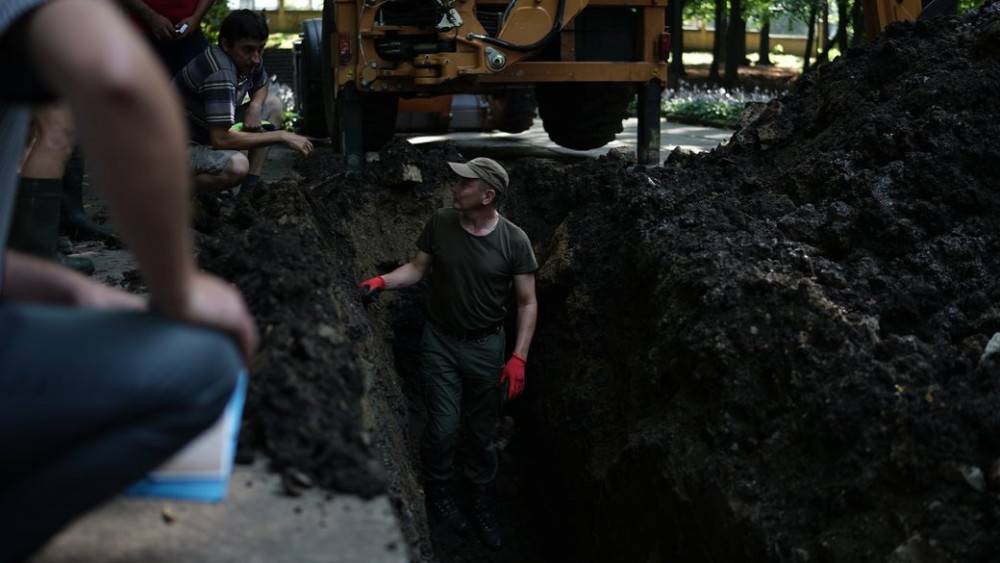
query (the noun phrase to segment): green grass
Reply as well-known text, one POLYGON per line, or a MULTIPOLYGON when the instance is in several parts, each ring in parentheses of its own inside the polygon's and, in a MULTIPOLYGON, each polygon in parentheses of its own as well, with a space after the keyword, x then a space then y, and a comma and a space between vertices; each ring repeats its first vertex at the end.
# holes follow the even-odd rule
MULTIPOLYGON (((795 55, 781 54, 771 54, 770 58, 772 62, 776 67, 797 70, 801 70, 803 62, 803 58, 795 55)), ((707 66, 711 64, 713 55, 709 52, 685 52, 683 55, 683 61, 685 65, 700 66, 707 66)), ((756 52, 747 53, 747 57, 754 65, 760 59, 756 52)))
POLYGON ((735 127, 744 108, 744 104, 723 101, 701 100, 668 100, 664 103, 662 112, 665 117, 679 121, 702 123, 710 125, 718 125, 728 127, 735 127))

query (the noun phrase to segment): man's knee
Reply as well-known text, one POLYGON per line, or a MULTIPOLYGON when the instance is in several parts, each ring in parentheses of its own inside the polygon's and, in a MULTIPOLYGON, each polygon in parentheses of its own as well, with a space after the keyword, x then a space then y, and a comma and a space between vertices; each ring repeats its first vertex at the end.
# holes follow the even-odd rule
POLYGON ((164 347, 169 348, 174 359, 170 368, 170 373, 159 374, 166 379, 163 392, 177 408, 191 412, 193 419, 207 424, 216 419, 233 393, 239 373, 244 370, 240 354, 231 338, 222 333, 194 326, 175 325, 164 338, 164 347))
POLYGON ((446 417, 436 416, 430 414, 431 418, 428 420, 424 435, 424 439, 425 445, 431 449, 446 449, 451 447, 457 438, 459 426, 458 419, 450 416, 446 417))
POLYGON ((245 179, 249 172, 250 166, 247 156, 242 153, 236 153, 230 159, 223 170, 223 174, 226 179, 228 184, 232 185, 236 185, 240 183, 245 179))
POLYGON ((136 105, 140 101, 149 99, 149 94, 160 84, 147 84, 150 76, 163 75, 152 63, 152 57, 134 39, 134 33, 113 5, 97 0, 72 2, 47 2, 36 11, 29 31, 36 56, 46 62, 43 74, 58 89, 66 92, 68 99, 88 102, 92 113, 99 114, 109 106, 121 109, 136 105), (86 41, 66 42, 64 35, 69 29, 78 37, 88 37, 86 41))

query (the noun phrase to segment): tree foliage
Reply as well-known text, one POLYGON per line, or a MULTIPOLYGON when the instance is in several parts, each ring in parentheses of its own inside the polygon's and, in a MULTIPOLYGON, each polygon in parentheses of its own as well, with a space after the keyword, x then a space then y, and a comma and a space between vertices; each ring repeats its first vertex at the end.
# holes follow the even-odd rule
POLYGON ((218 35, 222 22, 229 13, 229 9, 226 0, 216 0, 206 12, 201 23, 203 32, 210 44, 217 44, 218 35))

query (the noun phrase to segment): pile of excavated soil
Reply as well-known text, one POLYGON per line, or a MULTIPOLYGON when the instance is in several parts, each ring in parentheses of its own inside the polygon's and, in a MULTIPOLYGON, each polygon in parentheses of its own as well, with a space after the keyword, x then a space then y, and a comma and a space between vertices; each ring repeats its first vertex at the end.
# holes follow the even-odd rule
POLYGON ((200 195, 195 221, 202 265, 240 287, 261 331, 261 345, 253 370, 240 438, 239 459, 248 460, 261 451, 284 476, 286 492, 293 495, 303 488, 317 485, 330 490, 369 497, 386 491, 395 498, 415 558, 430 554, 421 492, 410 464, 407 405, 394 363, 391 316, 383 304, 362 305, 356 286, 357 282, 407 261, 424 219, 441 204, 436 191, 447 174, 446 157, 459 158, 447 149, 417 153, 403 143, 386 148, 381 155, 383 161, 361 176, 347 175, 342 158, 325 153, 300 163, 299 177, 239 196, 200 195))
MULTIPOLYGON (((572 166, 534 159, 510 163, 512 186, 506 213, 531 235, 542 265, 538 278, 541 320, 528 365, 527 410, 519 435, 535 447, 526 489, 551 527, 535 535, 550 542, 553 561, 992 561, 1000 549, 1000 366, 987 343, 1000 328, 1000 110, 1000 3, 965 16, 892 26, 882 38, 802 77, 788 94, 757 110, 730 145, 702 157, 673 153, 663 167, 643 172, 614 157, 572 166)), ((246 197, 205 201, 199 220, 203 264, 239 284, 262 328, 263 344, 247 407, 243 451, 265 450, 280 468, 340 492, 393 492, 414 542, 427 538, 402 387, 415 371, 411 359, 419 293, 363 308, 353 292, 356 281, 404 262, 430 210, 440 205, 452 148, 420 150, 401 143, 391 146, 360 176, 346 176, 339 159, 319 157, 303 162, 300 179, 246 197)))
POLYGON ((704 156, 671 155, 663 168, 642 174, 613 159, 553 171, 530 163, 515 169, 515 182, 532 186, 517 211, 533 216, 534 195, 546 198, 538 207, 551 210, 551 191, 573 202, 542 254, 539 333, 527 374, 548 509, 559 516, 555 543, 581 561, 805 561, 995 561, 1000 549, 1000 370, 986 344, 1000 328, 1000 53, 1000 2, 973 14, 890 27, 881 39, 801 78, 789 94, 761 107, 729 145, 704 156))

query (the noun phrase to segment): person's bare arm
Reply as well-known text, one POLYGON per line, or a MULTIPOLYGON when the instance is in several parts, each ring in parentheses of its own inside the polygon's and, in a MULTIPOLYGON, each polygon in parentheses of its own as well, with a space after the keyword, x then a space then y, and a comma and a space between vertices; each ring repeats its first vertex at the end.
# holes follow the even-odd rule
POLYGON ((535 329, 537 317, 537 304, 535 288, 535 275, 531 274, 520 274, 514 276, 514 285, 517 302, 517 338, 513 352, 526 361, 535 329))
POLYGON ((307 157, 312 151, 313 145, 307 138, 282 130, 262 132, 254 132, 234 131, 225 126, 213 126, 209 128, 210 140, 213 148, 223 150, 246 150, 283 143, 307 157))
POLYGON ((28 44, 39 70, 68 102, 78 125, 79 137, 88 157, 89 170, 100 180, 121 234, 138 261, 151 295, 151 307, 172 318, 216 328, 234 335, 248 360, 256 345, 255 327, 238 292, 220 280, 198 272, 194 261, 189 202, 192 179, 189 169, 185 127, 179 99, 149 47, 114 7, 101 0, 62 0, 41 5, 28 22, 28 44), (70 36, 86 40, 65 41, 70 36))
POLYGON ((6 255, 2 294, 4 299, 14 301, 25 301, 107 309, 114 308, 144 310, 147 302, 139 296, 106 286, 66 268, 58 266, 54 263, 9 250, 6 255))
POLYGON ((266 85, 253 92, 245 113, 243 122, 245 131, 261 131, 262 112, 268 93, 268 86, 266 85))
POLYGON ((431 255, 419 250, 411 261, 382 276, 386 283, 386 289, 399 289, 407 287, 420 281, 429 271, 433 263, 433 259, 431 255))
POLYGON ((172 40, 176 38, 175 29, 172 23, 169 19, 150 8, 146 3, 141 0, 120 0, 126 9, 144 22, 149 30, 157 39, 166 40, 172 40))
POLYGON ((203 17, 213 2, 213 0, 199 0, 199 1, 192 15, 178 22, 178 26, 185 24, 189 26, 183 33, 178 35, 178 38, 182 38, 188 36, 200 27, 203 17))

